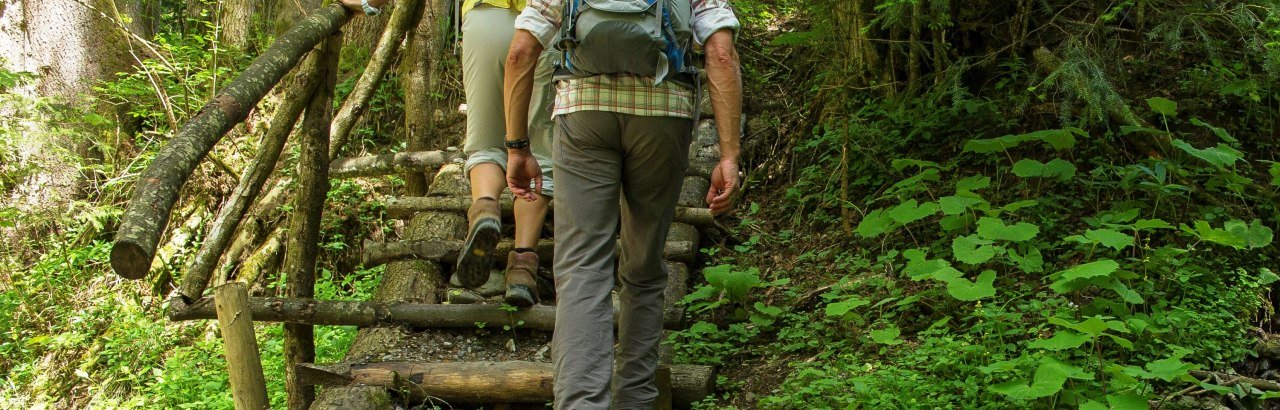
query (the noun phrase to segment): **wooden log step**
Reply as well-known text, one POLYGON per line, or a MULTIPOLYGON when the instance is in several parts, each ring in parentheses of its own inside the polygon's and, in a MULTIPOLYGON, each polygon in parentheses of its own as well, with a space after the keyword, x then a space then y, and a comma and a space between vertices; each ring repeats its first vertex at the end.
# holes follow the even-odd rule
POLYGON ((382 176, 410 172, 433 172, 440 167, 457 159, 465 159, 465 155, 458 151, 418 151, 394 153, 371 156, 339 158, 332 161, 329 166, 329 177, 335 179, 382 176))
MULTIPOLYGON (((283 298, 255 298, 248 300, 253 320, 260 322, 279 322, 315 325, 352 326, 364 327, 395 324, 424 328, 474 328, 480 325, 499 328, 510 325, 514 328, 550 331, 554 329, 555 306, 540 305, 511 311, 501 305, 491 304, 432 304, 401 302, 347 301, 283 298)), ((187 306, 179 296, 170 300, 168 315, 171 321, 182 321, 212 319, 217 317, 213 299, 205 297, 187 306)), ((672 311, 664 315, 664 329, 679 329, 682 324, 682 311, 672 311)))
MULTIPOLYGON (((435 211, 442 212, 466 213, 471 203, 470 198, 460 197, 404 197, 390 200, 387 207, 387 212, 390 217, 398 219, 407 219, 419 212, 435 211)), ((676 207, 674 221, 701 227, 716 226, 715 219, 708 208, 676 207)), ((503 199, 500 203, 504 217, 511 217, 513 213, 513 202, 509 199, 503 199)))
MULTIPOLYGON (((364 247, 363 264, 366 268, 380 265, 393 261, 411 259, 442 261, 448 263, 456 262, 463 241, 419 241, 377 242, 365 240, 364 247)), ((664 259, 686 263, 692 263, 697 255, 697 244, 692 241, 667 241, 664 251, 664 259)), ((541 240, 535 249, 541 261, 551 262, 553 256, 554 240, 541 240)), ((514 242, 503 241, 498 243, 495 249, 496 259, 499 263, 505 263, 507 254, 514 249, 514 242)))
MULTIPOLYGON (((360 364, 335 364, 329 365, 301 364, 296 367, 301 383, 324 386, 381 386, 406 394, 412 401, 432 397, 452 402, 479 403, 543 403, 553 400, 553 376, 551 363, 511 361, 507 362, 463 362, 441 363, 391 362, 360 364)), ((714 372, 711 366, 691 365, 671 365, 670 370, 672 401, 678 407, 687 407, 711 394, 714 387, 714 372)))

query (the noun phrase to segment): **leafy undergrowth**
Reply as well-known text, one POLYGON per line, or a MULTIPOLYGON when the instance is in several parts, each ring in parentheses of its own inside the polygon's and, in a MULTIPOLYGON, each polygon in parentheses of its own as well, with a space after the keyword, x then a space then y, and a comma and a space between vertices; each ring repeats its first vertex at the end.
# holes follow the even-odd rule
MULTIPOLYGON (((1095 134, 1074 127, 992 137, 940 135, 927 150, 902 149, 903 154, 927 154, 929 159, 894 158, 882 189, 849 206, 862 216, 843 233, 839 216, 803 206, 801 195, 827 195, 834 202, 839 191, 786 191, 767 207, 797 210, 767 216, 753 203, 734 233, 743 241, 720 250, 707 249, 715 264, 704 270, 706 282, 684 300, 701 321, 671 337, 682 362, 721 365, 721 397, 708 400, 703 407, 778 408, 1004 408, 1015 407, 1146 408, 1151 403, 1181 403, 1189 392, 1252 404, 1277 395, 1204 373, 1227 373, 1250 356, 1271 307, 1267 292, 1276 280, 1273 241, 1275 183, 1280 182, 1280 166, 1245 155, 1251 149, 1224 129, 1179 114, 1174 101, 1155 97, 1146 103, 1160 129, 1132 127, 1095 134), (1137 136, 1165 139, 1161 156, 1135 157, 1113 149, 1119 141, 1137 136), (807 214, 807 221, 779 219, 778 215, 807 214)), ((970 123, 980 117, 952 112, 955 123, 970 123)), ((827 134, 813 137, 837 141, 844 136, 827 134)), ((984 134, 1001 135, 997 126, 984 134)))

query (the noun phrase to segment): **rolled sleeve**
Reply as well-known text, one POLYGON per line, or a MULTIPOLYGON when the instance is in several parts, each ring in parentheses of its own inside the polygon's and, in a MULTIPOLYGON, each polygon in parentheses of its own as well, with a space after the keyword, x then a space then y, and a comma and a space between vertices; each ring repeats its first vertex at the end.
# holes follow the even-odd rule
POLYGON ((691 24, 698 44, 703 44, 714 33, 722 29, 730 29, 736 34, 741 26, 727 0, 694 0, 693 15, 691 24))
POLYGON ((515 29, 528 31, 535 36, 544 47, 549 49, 558 33, 561 20, 562 9, 557 1, 551 0, 529 0, 527 5, 515 21, 515 29))

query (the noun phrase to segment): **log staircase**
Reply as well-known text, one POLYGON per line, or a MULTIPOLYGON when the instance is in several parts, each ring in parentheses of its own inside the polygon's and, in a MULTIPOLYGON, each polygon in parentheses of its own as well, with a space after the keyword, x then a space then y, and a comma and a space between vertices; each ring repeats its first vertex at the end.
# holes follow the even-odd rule
MULTIPOLYGON (((222 326, 237 408, 262 408, 266 400, 250 320, 284 323, 289 408, 346 409, 388 409, 414 406, 460 408, 479 405, 486 408, 541 407, 552 400, 552 373, 549 361, 550 334, 555 320, 553 297, 527 309, 504 306, 493 291, 459 289, 448 281, 465 233, 469 191, 457 150, 397 153, 366 157, 336 158, 369 95, 345 102, 336 119, 330 112, 339 44, 336 32, 351 16, 339 6, 329 6, 316 11, 285 34, 178 132, 141 176, 112 246, 111 263, 116 273, 131 280, 146 277, 153 268, 157 246, 183 184, 213 146, 309 51, 310 57, 299 67, 299 82, 273 120, 260 153, 219 215, 195 260, 169 302, 168 317, 174 321, 218 319, 222 326), (371 301, 313 300, 318 224, 329 179, 382 177, 407 174, 432 176, 425 196, 395 198, 387 204, 387 215, 408 222, 400 242, 364 242, 364 267, 386 265, 385 274, 371 301), (246 211, 256 199, 276 163, 287 136, 298 122, 301 153, 294 206, 286 237, 273 239, 289 248, 281 270, 289 293, 283 298, 247 297, 242 283, 233 282, 208 292, 217 265, 246 211), (361 327, 355 341, 341 363, 314 363, 312 326, 341 325, 361 327)), ((684 312, 678 302, 685 296, 704 230, 717 224, 702 201, 709 186, 709 175, 719 157, 714 120, 699 123, 690 150, 690 164, 664 254, 671 274, 665 300, 664 326, 668 331, 684 327, 684 312)), ((715 377, 711 367, 673 364, 670 348, 663 346, 657 378, 660 391, 659 408, 684 408, 712 393, 715 377)), ((386 69, 387 48, 400 44, 394 38, 383 41, 365 73, 373 84, 386 69)), ((536 248, 547 272, 554 250, 554 238, 546 237, 536 248)), ((407 0, 390 17, 401 25, 418 2, 407 0)), ((503 201, 504 225, 510 226, 511 200, 503 201)), ((710 117, 710 103, 701 101, 705 119, 710 117)), ((504 256, 512 244, 500 243, 498 253, 504 256)), ((278 207, 283 198, 261 199, 278 207)), ((503 267, 495 266, 492 283, 503 267)))

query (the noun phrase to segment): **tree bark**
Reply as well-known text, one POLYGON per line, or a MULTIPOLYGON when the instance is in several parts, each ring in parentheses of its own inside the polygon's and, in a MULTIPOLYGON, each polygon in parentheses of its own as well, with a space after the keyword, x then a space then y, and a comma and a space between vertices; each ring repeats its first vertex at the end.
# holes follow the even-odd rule
POLYGON ((203 295, 218 262, 250 205, 254 203, 263 186, 274 170, 283 148, 299 117, 321 81, 320 75, 323 71, 317 69, 318 53, 313 53, 303 64, 299 66, 300 80, 286 95, 271 121, 271 125, 259 145, 259 151, 246 173, 241 174, 241 180, 227 202, 223 204, 207 236, 183 278, 179 292, 188 302, 197 299, 203 295))
POLYGON ((172 140, 163 148, 138 180, 134 194, 122 218, 111 253, 111 266, 116 273, 128 279, 140 279, 148 273, 156 246, 167 225, 170 213, 182 186, 195 168, 223 135, 244 118, 262 97, 297 63, 301 56, 338 29, 351 15, 340 5, 335 4, 315 12, 281 37, 192 119, 188 121, 172 140))
MULTIPOLYGON (((446 34, 441 30, 448 25, 442 24, 442 18, 448 18, 448 5, 451 0, 424 0, 414 21, 417 25, 410 34, 403 66, 405 72, 401 75, 405 96, 405 124, 407 148, 410 152, 426 150, 435 138, 438 127, 434 118, 437 111, 441 111, 441 101, 437 96, 441 95, 445 64, 443 56, 446 44, 446 34)), ((429 181, 425 174, 418 172, 405 173, 406 193, 410 196, 423 196, 427 191, 429 181)))
POLYGON ((423 151, 421 152, 406 152, 359 157, 342 158, 336 159, 329 164, 329 177, 335 179, 366 177, 374 177, 411 172, 421 173, 428 172, 433 172, 443 165, 466 157, 458 151, 423 151))
POLYGON ((335 157, 347 144, 350 132, 367 107, 370 100, 386 73, 399 49, 406 32, 412 23, 420 4, 420 0, 398 0, 395 4, 386 27, 370 60, 363 73, 335 116, 331 129, 332 142, 329 157, 335 157))
POLYGON ((222 0, 217 3, 220 10, 219 17, 220 39, 219 43, 231 46, 240 51, 249 53, 254 31, 253 24, 258 2, 257 0, 222 0))
MULTIPOLYGON (((470 205, 470 199, 458 197, 404 197, 389 201, 387 208, 388 216, 399 219, 406 219, 419 212, 429 211, 465 213, 470 205)), ((708 208, 698 208, 676 207, 674 221, 701 227, 715 226, 715 219, 708 208)), ((513 203, 509 200, 501 200, 501 206, 504 216, 511 217, 513 209, 513 203)))
MULTIPOLYGON (((286 293, 290 298, 311 299, 314 295, 316 261, 319 251, 319 230, 325 201, 329 188, 327 170, 332 102, 341 47, 341 35, 332 35, 316 53, 322 80, 310 101, 300 131, 302 137, 297 175, 297 192, 291 217, 283 271, 287 276, 286 293)), ((313 361, 315 352, 313 330, 310 325, 286 324, 284 328, 284 347, 287 370, 296 364, 313 361)), ((314 399, 314 389, 297 383, 296 375, 290 372, 286 376, 286 388, 288 395, 288 408, 297 410, 308 408, 314 399)))
MULTIPOLYGON (((434 363, 394 362, 343 365, 325 365, 303 364, 298 370, 306 382, 324 385, 353 386, 382 386, 401 391, 417 399, 432 397, 454 402, 479 403, 540 403, 552 400, 553 373, 551 363, 511 361, 507 362, 468 362, 434 363)), ((671 367, 672 399, 677 406, 687 407, 713 393, 714 372, 710 366, 688 365, 675 365, 671 367)))
POLYGON ((224 342, 228 371, 234 403, 237 409, 265 409, 269 407, 264 377, 252 322, 253 318, 248 305, 249 300, 246 285, 239 282, 232 282, 215 289, 215 301, 218 319, 224 342))

